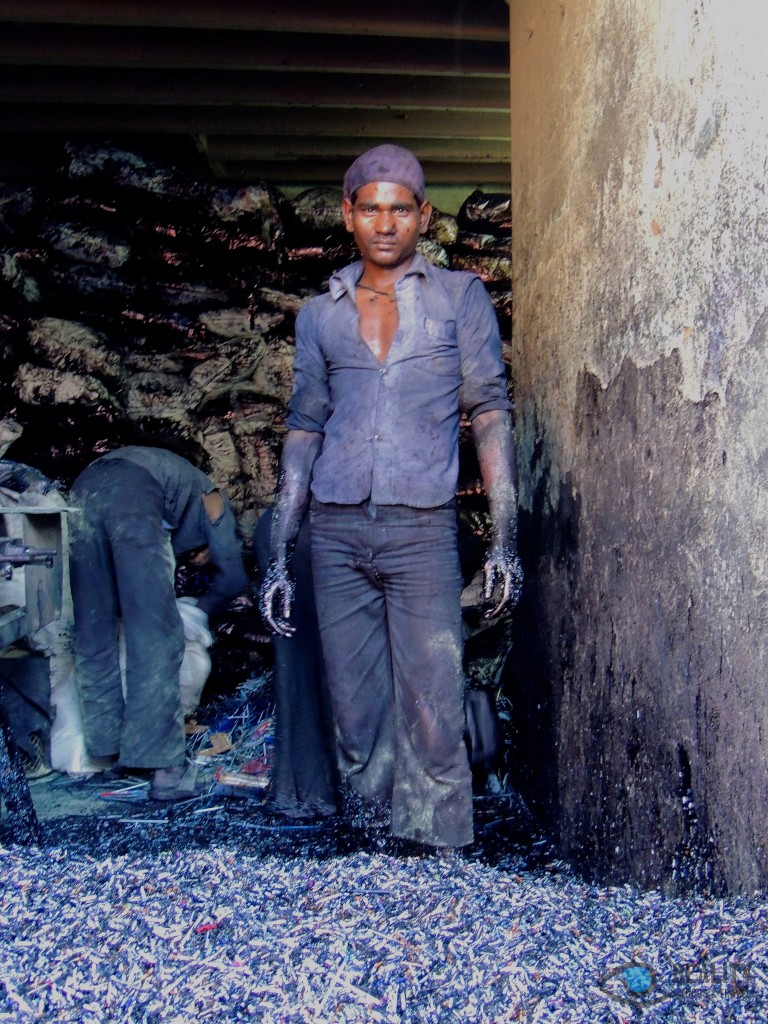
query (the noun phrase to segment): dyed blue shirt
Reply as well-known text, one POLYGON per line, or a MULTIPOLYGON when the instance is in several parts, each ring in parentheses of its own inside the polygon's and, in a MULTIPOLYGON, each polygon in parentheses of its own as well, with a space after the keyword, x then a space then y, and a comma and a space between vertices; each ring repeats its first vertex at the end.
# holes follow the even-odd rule
POLYGON ((331 276, 328 292, 309 300, 299 313, 296 324, 295 383, 288 414, 288 428, 324 434, 321 452, 314 466, 311 490, 319 501, 353 505, 370 498, 374 504, 429 508, 445 504, 454 497, 458 475, 458 446, 460 415, 464 411, 470 419, 487 410, 510 410, 496 315, 484 286, 476 275, 437 269, 416 252, 410 269, 396 283, 399 326, 385 361, 381 364, 360 335, 354 288, 364 269, 360 261, 331 276))
POLYGON ((218 570, 208 591, 198 599, 198 605, 208 614, 222 609, 226 603, 247 589, 249 580, 245 569, 233 509, 223 493, 223 511, 215 522, 210 520, 201 499, 202 495, 218 489, 208 477, 185 459, 167 450, 140 446, 125 446, 102 456, 102 460, 131 462, 147 471, 161 487, 163 494, 163 523, 169 531, 173 551, 176 556, 205 545, 209 548, 211 561, 218 570))

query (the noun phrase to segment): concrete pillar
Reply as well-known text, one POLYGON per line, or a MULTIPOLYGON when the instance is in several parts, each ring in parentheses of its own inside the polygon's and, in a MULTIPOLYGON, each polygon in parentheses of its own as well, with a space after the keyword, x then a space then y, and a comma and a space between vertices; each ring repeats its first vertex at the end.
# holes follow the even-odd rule
POLYGON ((517 622, 518 667, 514 678, 521 786, 559 831, 562 852, 597 878, 671 887, 703 885, 734 893, 768 884, 768 281, 766 273, 768 222, 768 10, 761 0, 511 0, 514 362, 521 482, 521 534, 529 580, 517 622))

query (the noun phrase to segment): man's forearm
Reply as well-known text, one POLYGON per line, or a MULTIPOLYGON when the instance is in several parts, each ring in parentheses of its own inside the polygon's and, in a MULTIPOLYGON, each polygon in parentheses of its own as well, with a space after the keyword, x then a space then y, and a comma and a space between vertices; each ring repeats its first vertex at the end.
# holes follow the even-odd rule
POLYGON ((517 507, 517 475, 513 428, 510 416, 506 411, 492 410, 480 414, 471 422, 482 479, 488 501, 493 527, 493 540, 497 545, 514 549, 516 545, 517 507))
POLYGON ((520 598, 523 580, 522 567, 517 553, 516 532, 517 517, 516 466, 511 419, 506 411, 492 410, 476 416, 472 423, 481 473, 488 500, 494 534, 484 565, 484 595, 487 601, 494 602, 485 617, 495 617, 506 607, 514 606, 520 598))
POLYGON ((276 503, 271 529, 270 548, 270 563, 281 567, 285 566, 295 543, 301 523, 309 502, 309 490, 313 465, 319 453, 322 442, 322 434, 307 431, 291 430, 287 434, 282 453, 276 503))
POLYGON ((282 454, 277 498, 272 519, 269 554, 269 566, 262 581, 259 593, 259 606, 264 622, 276 633, 285 637, 291 637, 296 629, 290 622, 294 591, 294 587, 288 572, 287 563, 296 541, 302 520, 307 508, 312 469, 322 444, 322 435, 313 432, 290 430, 287 435, 282 454))

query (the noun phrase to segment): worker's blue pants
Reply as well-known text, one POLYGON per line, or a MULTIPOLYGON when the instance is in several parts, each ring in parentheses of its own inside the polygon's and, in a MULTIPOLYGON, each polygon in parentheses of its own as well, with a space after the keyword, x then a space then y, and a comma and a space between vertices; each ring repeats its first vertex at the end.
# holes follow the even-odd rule
POLYGON ((179 674, 184 652, 184 633, 174 594, 175 563, 168 529, 163 526, 163 493, 160 486, 146 470, 127 461, 94 462, 75 480, 70 499, 81 511, 70 515, 70 575, 75 621, 75 667, 87 751, 92 757, 118 755, 121 764, 141 769, 184 764, 185 742, 183 715, 180 702, 179 674), (124 700, 119 661, 118 637, 121 618, 126 644, 126 695, 124 700))
POLYGON ((465 738, 460 597, 462 586, 456 543, 456 513, 453 505, 425 510, 400 506, 332 505, 313 502, 311 512, 313 570, 319 623, 338 742, 341 779, 366 801, 390 803, 393 835, 440 846, 459 846, 472 842, 472 787, 465 738))

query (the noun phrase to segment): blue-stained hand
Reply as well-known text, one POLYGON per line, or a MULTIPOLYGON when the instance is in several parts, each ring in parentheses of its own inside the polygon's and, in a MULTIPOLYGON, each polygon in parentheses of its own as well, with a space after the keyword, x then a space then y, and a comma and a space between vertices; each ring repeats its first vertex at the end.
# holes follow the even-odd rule
POLYGON ((523 573, 518 554, 515 549, 492 545, 484 562, 484 597, 489 603, 497 592, 499 596, 493 607, 484 614, 486 618, 496 617, 505 607, 513 608, 517 603, 522 590, 523 573))
POLYGON ((294 585, 287 570, 283 567, 271 565, 259 589, 259 609, 263 620, 272 631, 283 637, 292 637, 295 632, 295 627, 290 624, 291 611, 294 597, 294 585))

